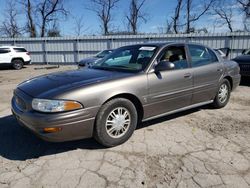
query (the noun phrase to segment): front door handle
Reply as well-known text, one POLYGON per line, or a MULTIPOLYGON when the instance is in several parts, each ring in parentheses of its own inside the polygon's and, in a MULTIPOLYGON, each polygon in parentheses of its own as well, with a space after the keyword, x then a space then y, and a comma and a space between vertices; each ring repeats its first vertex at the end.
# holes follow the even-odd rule
POLYGON ((185 75, 184 73, 184 78, 191 78, 192 77, 191 73, 186 73, 185 75))

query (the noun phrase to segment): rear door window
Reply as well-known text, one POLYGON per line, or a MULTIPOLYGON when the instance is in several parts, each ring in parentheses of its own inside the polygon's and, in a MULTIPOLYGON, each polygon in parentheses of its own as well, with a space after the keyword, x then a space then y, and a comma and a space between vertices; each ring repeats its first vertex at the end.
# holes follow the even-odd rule
POLYGON ((216 56, 212 51, 208 49, 203 46, 197 45, 187 45, 189 46, 189 50, 191 57, 191 59, 192 67, 196 67, 203 66, 217 62, 218 60, 216 56))

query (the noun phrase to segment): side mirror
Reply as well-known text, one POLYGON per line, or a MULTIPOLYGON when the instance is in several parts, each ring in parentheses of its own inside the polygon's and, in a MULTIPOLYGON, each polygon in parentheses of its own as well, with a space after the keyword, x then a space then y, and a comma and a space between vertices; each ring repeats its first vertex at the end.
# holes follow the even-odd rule
POLYGON ((81 60, 78 64, 79 66, 84 67, 86 66, 86 62, 82 61, 81 60))
POLYGON ((84 68, 88 66, 90 64, 84 61, 80 61, 78 64, 78 68, 84 68))
POLYGON ((160 61, 155 67, 155 72, 158 72, 162 71, 171 70, 175 69, 175 67, 174 63, 167 61, 160 61))

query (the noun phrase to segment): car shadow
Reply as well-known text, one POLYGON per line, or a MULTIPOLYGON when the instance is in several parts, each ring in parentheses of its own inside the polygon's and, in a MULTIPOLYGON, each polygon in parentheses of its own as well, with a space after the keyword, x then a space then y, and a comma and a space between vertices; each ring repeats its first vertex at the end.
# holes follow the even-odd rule
POLYGON ((250 77, 243 77, 242 76, 240 85, 242 86, 246 86, 250 87, 250 77))
MULTIPOLYGON (((11 68, 13 67, 8 64, 1 64, 0 68, 0 72, 2 70, 11 70, 15 71, 15 69, 13 68, 11 68)), ((27 68, 25 64, 22 68, 22 69, 26 69, 27 68)))
POLYGON ((76 141, 67 142, 59 143, 53 143, 44 141, 40 139, 33 134, 28 130, 20 126, 12 115, 0 118, 0 156, 10 160, 24 160, 36 158, 43 156, 55 154, 77 149, 103 149, 104 147, 99 144, 93 139, 87 139, 76 141))
MULTIPOLYGON (((20 126, 12 115, 0 118, 0 156, 10 160, 19 160, 23 161, 24 160, 38 158, 44 156, 61 153, 73 150, 80 149, 87 149, 91 150, 104 149, 106 148, 98 143, 93 139, 85 139, 77 141, 73 141, 60 143, 53 143, 44 141, 37 137, 28 130, 20 126)), ((156 119, 141 123, 137 128, 138 129, 146 128, 146 127, 172 119, 176 119, 176 118, 190 114, 198 111, 202 108, 207 108, 206 106, 204 107, 198 108, 175 114, 156 119)))
POLYGON ((149 127, 152 125, 164 122, 170 120, 176 119, 180 117, 184 116, 200 111, 202 109, 210 109, 212 108, 208 105, 207 105, 200 107, 191 109, 189 110, 184 111, 177 113, 173 113, 175 114, 168 115, 158 118, 152 120, 146 121, 140 124, 137 128, 137 129, 141 129, 149 127))

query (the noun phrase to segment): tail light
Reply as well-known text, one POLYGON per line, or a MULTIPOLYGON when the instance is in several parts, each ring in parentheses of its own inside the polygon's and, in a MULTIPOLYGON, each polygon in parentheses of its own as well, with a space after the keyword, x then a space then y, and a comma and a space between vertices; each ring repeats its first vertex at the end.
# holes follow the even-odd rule
POLYGON ((30 56, 30 53, 29 52, 25 53, 30 56))

